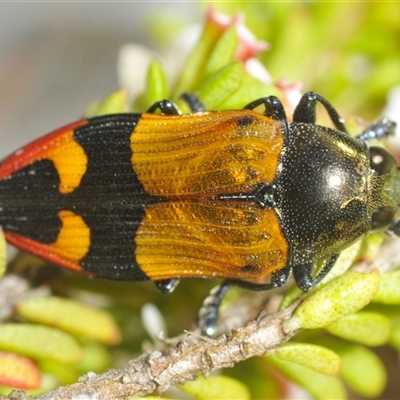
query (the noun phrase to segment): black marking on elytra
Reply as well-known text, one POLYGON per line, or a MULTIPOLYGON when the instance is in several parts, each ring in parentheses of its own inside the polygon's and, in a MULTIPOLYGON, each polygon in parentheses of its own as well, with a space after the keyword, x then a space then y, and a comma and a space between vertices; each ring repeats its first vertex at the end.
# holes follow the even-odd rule
POLYGON ((52 161, 48 159, 38 160, 14 173, 8 178, 0 180, 0 225, 6 230, 11 231, 44 244, 50 244, 56 241, 62 225, 57 213, 62 210, 69 210, 82 217, 90 229, 91 238, 89 251, 80 262, 82 269, 99 277, 124 280, 142 280, 147 278, 135 261, 135 243, 134 238, 144 216, 146 206, 162 199, 147 194, 133 170, 131 159, 130 137, 140 118, 140 114, 122 114, 95 118, 75 130, 74 137, 84 150, 88 159, 88 168, 79 185, 71 194, 60 194, 59 189, 59 178, 58 173, 52 161))
POLYGON ((252 124, 254 120, 252 117, 246 116, 236 120, 237 125, 241 128, 244 128, 252 124))
POLYGON ((60 204, 62 196, 58 191, 59 183, 59 177, 56 169, 52 161, 47 159, 42 159, 15 172, 7 179, 0 180, 0 224, 4 230, 11 231, 44 244, 49 244, 55 242, 61 227, 61 222, 57 214, 60 210, 60 204))
POLYGON ((123 114, 91 119, 88 124, 76 129, 74 136, 75 140, 83 147, 88 158, 88 167, 80 185, 74 192, 69 195, 69 201, 77 214, 81 215, 91 231, 91 242, 89 251, 80 263, 83 269, 88 272, 93 272, 97 276, 110 279, 135 280, 147 279, 146 275, 141 271, 135 260, 135 243, 134 238, 144 216, 146 206, 160 200, 148 195, 133 170, 131 158, 130 138, 141 115, 133 114, 123 114), (103 267, 100 271, 99 265, 103 267))
POLYGON ((240 268, 240 272, 244 274, 247 273, 255 274, 255 272, 256 274, 259 270, 260 269, 253 265, 245 265, 240 268))

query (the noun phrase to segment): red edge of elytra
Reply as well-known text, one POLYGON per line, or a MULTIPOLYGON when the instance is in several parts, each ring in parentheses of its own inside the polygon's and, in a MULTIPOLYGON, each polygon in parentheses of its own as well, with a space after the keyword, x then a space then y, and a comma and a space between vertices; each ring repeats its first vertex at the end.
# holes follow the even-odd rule
POLYGON ((40 138, 33 141, 17 150, 13 153, 2 160, 0 164, 0 179, 4 179, 27 165, 35 158, 33 155, 47 146, 45 145, 65 132, 76 130, 75 129, 88 123, 87 118, 67 125, 52 132, 40 138))
POLYGON ((4 233, 7 241, 12 244, 19 248, 37 256, 50 262, 56 265, 61 266, 65 268, 85 275, 90 277, 95 275, 83 271, 80 265, 72 261, 67 260, 54 252, 51 248, 51 245, 42 244, 26 237, 20 235, 16 233, 12 232, 5 231, 4 233))

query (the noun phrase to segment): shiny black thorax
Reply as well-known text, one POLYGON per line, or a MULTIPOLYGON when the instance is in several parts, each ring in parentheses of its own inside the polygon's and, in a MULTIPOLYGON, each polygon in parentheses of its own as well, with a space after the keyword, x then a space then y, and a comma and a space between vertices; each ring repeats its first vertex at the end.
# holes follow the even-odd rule
POLYGON ((370 228, 370 219, 368 215, 367 168, 369 161, 368 149, 365 143, 337 130, 317 125, 304 123, 289 123, 287 143, 280 162, 279 173, 275 182, 274 197, 277 211, 281 219, 283 229, 292 248, 291 262, 293 266, 331 257, 368 232, 370 228))

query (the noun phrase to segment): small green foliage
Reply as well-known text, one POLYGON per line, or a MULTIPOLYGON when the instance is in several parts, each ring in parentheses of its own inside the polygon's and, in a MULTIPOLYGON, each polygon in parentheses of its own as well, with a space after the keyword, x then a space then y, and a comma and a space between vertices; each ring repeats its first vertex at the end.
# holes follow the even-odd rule
POLYGON ((56 361, 52 360, 42 360, 37 363, 44 381, 45 378, 47 378, 49 384, 54 383, 47 389, 49 390, 57 386, 71 384, 77 382, 79 378, 82 374, 77 370, 75 364, 68 364, 60 363, 56 361))
POLYGON ((215 47, 221 35, 221 30, 211 22, 207 22, 203 30, 202 35, 190 54, 184 65, 174 89, 173 96, 177 99, 183 92, 196 93, 199 83, 203 78, 207 62, 212 51, 215 47))
POLYGON ((205 67, 205 77, 206 79, 210 76, 231 63, 234 59, 234 56, 237 50, 239 42, 237 33, 236 28, 232 26, 223 33, 211 52, 205 67))
MULTIPOLYGON (((182 93, 196 94, 203 103, 206 109, 215 110, 240 108, 256 98, 271 94, 281 95, 281 92, 271 85, 268 86, 252 76, 244 65, 247 60, 266 47, 265 43, 257 42, 255 38, 239 39, 239 23, 222 24, 210 16, 206 22, 201 37, 190 53, 184 65, 176 83, 172 89, 171 99, 178 103, 182 93)), ((147 91, 148 106, 158 100, 165 98, 165 91, 161 97, 149 96, 149 93, 159 93, 158 85, 167 86, 164 74, 160 80, 154 79, 148 80, 147 91)), ((183 104, 182 109, 186 111, 183 104)))
POLYGON ((398 312, 397 316, 393 318, 392 319, 392 328, 390 338, 390 343, 395 349, 400 350, 400 312, 398 312))
POLYGON ((243 74, 240 85, 236 91, 229 97, 223 101, 219 104, 220 109, 235 109, 242 108, 254 100, 265 96, 266 92, 269 95, 274 95, 278 97, 282 97, 282 93, 278 90, 276 86, 272 85, 266 85, 262 84, 255 78, 247 74, 243 74))
POLYGON ((161 100, 170 98, 170 93, 169 93, 167 77, 166 73, 160 61, 156 60, 153 60, 149 67, 147 78, 147 86, 146 99, 149 106, 161 100))
POLYGON ((381 247, 384 241, 386 235, 379 233, 371 233, 363 240, 361 242, 360 254, 365 262, 370 262, 374 260, 379 255, 381 251, 381 247))
POLYGON ((391 328, 391 323, 389 318, 378 312, 366 311, 360 311, 360 312, 342 317, 324 328, 332 334, 346 340, 352 341, 364 344, 368 346, 380 346, 386 344, 390 338, 391 328))
POLYGON ((112 93, 106 97, 103 101, 93 104, 86 110, 85 114, 87 118, 104 115, 115 113, 122 113, 128 111, 128 100, 126 90, 121 89, 112 93))
POLYGON ((386 371, 381 361, 377 355, 366 347, 359 345, 344 342, 332 341, 328 346, 342 358, 342 369, 341 376, 346 383, 356 392, 362 396, 371 397, 379 396, 386 384, 386 371))
POLYGON ((273 354, 280 359, 299 364, 326 375, 336 376, 340 374, 341 362, 340 357, 332 351, 324 347, 312 344, 293 342, 289 342, 282 345, 275 350, 273 354))
POLYGON ((286 332, 291 332, 301 328, 310 329, 314 329, 323 327, 344 316, 354 313, 369 303, 377 291, 379 284, 379 272, 375 270, 367 274, 365 274, 355 271, 349 271, 335 279, 328 284, 317 290, 308 297, 296 310, 293 316, 282 325, 286 332))
POLYGON ((210 77, 201 87, 199 93, 199 97, 200 99, 208 109, 218 109, 220 104, 231 96, 239 88, 244 75, 244 71, 242 65, 238 62, 234 62, 229 64, 210 77))
POLYGON ((379 289, 377 293, 373 299, 373 302, 391 305, 400 305, 400 270, 394 270, 396 271, 391 271, 383 275, 380 282, 379 289))
MULTIPOLYGON (((234 15, 240 12, 246 16, 246 23, 252 32, 260 39, 266 40, 271 43, 270 50, 261 54, 260 59, 268 68, 275 80, 284 77, 303 82, 303 87, 312 89, 330 99, 348 115, 362 115, 366 118, 374 119, 384 103, 388 91, 399 83, 398 69, 400 53, 398 42, 400 27, 398 20, 398 2, 315 2, 306 4, 302 2, 258 2, 238 1, 213 3, 213 7, 219 11, 234 15), (338 26, 343 28, 338 36, 338 26)), ((170 20, 164 24, 171 25, 170 20)), ((158 30, 162 29, 159 23, 158 30)))
MULTIPOLYGON (((332 269, 326 277, 322 281, 318 286, 318 288, 327 283, 336 277, 340 276, 345 272, 353 265, 359 254, 362 243, 361 241, 355 243, 351 246, 343 251, 340 255, 338 259, 332 269)), ((279 308, 283 309, 287 307, 304 294, 305 293, 294 284, 287 292, 284 297, 279 308)))
POLYGON ((333 399, 338 400, 347 398, 345 388, 339 377, 333 376, 329 376, 302 365, 290 361, 282 360, 275 356, 268 356, 267 359, 275 368, 282 372, 285 376, 305 389, 316 399, 333 399))
POLYGON ((92 340, 81 339, 80 341, 81 347, 83 351, 83 357, 82 361, 78 364, 74 366, 76 370, 82 374, 86 373, 88 371, 92 371, 96 373, 100 373, 109 368, 112 363, 111 355, 107 349, 101 344, 91 341, 92 340))
POLYGON ((321 286, 329 282, 335 278, 342 275, 351 268, 354 264, 359 258, 362 247, 363 241, 358 241, 340 253, 340 254, 335 264, 329 274, 321 281, 321 286))
POLYGON ((117 344, 120 340, 120 334, 119 329, 112 317, 107 313, 101 310, 86 306, 76 301, 64 298, 56 297, 43 297, 41 298, 32 298, 19 303, 16 309, 17 314, 31 321, 56 327, 77 336, 87 337, 105 344, 117 344))
POLYGON ((232 400, 236 399, 245 400, 250 399, 250 393, 248 389, 244 384, 233 378, 225 376, 210 376, 206 378, 201 376, 195 381, 191 381, 179 387, 185 392, 193 396, 195 399, 202 400, 216 399, 221 400, 232 400))
POLYGON ((68 334, 57 329, 43 326, 28 324, 7 323, 0 326, 0 349, 5 350, 30 357, 36 360, 52 360, 60 363, 71 364, 81 362, 83 355, 82 350, 76 340, 68 334))

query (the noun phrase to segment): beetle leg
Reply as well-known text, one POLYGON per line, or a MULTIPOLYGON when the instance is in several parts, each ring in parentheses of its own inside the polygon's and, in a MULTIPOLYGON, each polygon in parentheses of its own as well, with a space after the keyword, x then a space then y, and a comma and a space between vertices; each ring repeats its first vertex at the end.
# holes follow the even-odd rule
POLYGON ((367 127, 361 134, 356 137, 363 141, 367 141, 371 139, 382 139, 380 138, 391 136, 395 134, 396 124, 395 122, 390 120, 385 117, 377 122, 367 127))
POLYGON ((204 105, 196 95, 187 93, 182 93, 181 97, 193 113, 197 112, 201 112, 206 110, 204 105))
POLYGON ((339 255, 335 255, 330 258, 321 269, 318 274, 314 279, 312 276, 312 271, 314 264, 310 263, 301 265, 297 265, 293 267, 293 272, 294 278, 298 287, 303 291, 307 291, 311 289, 321 281, 329 272, 332 268, 336 261, 339 255))
POLYGON ((287 266, 272 273, 271 282, 266 284, 259 284, 251 282, 231 279, 226 280, 220 285, 212 289, 209 296, 205 300, 199 314, 199 319, 198 324, 202 330, 203 334, 210 336, 214 334, 216 330, 216 326, 219 313, 219 308, 223 298, 229 286, 234 285, 247 290, 258 291, 262 291, 274 289, 283 286, 287 281, 292 267, 287 266))
POLYGON ((213 288, 210 292, 209 296, 205 299, 201 308, 199 312, 198 319, 198 324, 201 329, 203 334, 207 336, 211 336, 215 333, 217 321, 219 313, 219 308, 223 298, 229 287, 229 283, 225 280, 223 283, 213 288))
POLYGON ((256 108, 260 106, 264 106, 265 108, 264 115, 272 119, 281 121, 284 120, 286 121, 286 115, 284 109, 280 100, 275 96, 267 96, 269 97, 264 97, 256 100, 246 105, 244 109, 254 110, 256 108))
POLYGON ((177 105, 170 100, 164 99, 166 100, 161 100, 153 104, 147 111, 147 113, 154 113, 158 110, 160 110, 163 114, 170 115, 180 115, 181 113, 177 105))
POLYGON ((330 102, 323 97, 313 92, 306 92, 301 98, 293 113, 293 122, 315 124, 316 118, 316 106, 318 102, 323 105, 335 127, 340 131, 347 133, 343 119, 339 115, 335 108, 331 104, 330 102))
POLYGON ((179 279, 173 278, 174 279, 159 280, 154 282, 156 286, 161 292, 166 293, 172 293, 180 281, 179 279))

